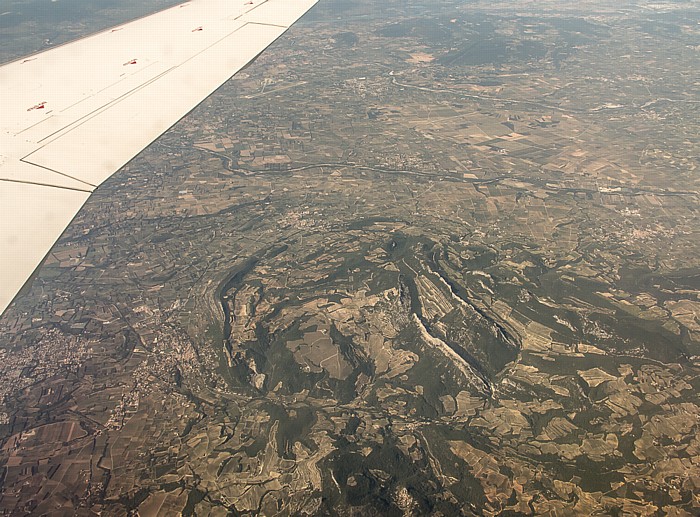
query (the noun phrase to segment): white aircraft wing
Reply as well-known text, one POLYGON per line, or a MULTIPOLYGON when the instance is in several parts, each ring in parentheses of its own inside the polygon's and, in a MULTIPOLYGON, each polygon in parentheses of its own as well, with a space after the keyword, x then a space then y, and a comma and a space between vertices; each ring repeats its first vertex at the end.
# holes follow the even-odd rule
POLYGON ((252 60, 315 4, 317 0, 194 0, 131 22, 7 64, 0 67, 0 310, 1 314, 35 270, 93 191, 104 181, 252 60))

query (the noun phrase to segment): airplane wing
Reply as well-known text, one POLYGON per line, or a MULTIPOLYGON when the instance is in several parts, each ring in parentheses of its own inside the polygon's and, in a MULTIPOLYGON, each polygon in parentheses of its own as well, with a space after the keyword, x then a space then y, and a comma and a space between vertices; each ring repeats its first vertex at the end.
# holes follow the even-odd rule
POLYGON ((131 22, 7 64, 0 67, 0 315, 4 311, 96 188, 259 54, 315 4, 317 0, 194 0, 131 22))

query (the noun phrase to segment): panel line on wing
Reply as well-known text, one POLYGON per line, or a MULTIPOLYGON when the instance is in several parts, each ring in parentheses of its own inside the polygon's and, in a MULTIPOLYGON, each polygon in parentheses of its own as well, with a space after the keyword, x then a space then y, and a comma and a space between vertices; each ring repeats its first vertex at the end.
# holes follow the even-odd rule
POLYGON ((255 25, 266 26, 289 29, 289 26, 269 23, 267 23, 259 22, 249 21, 251 22, 246 22, 246 25, 255 25))
MULTIPOLYGON (((23 180, 17 180, 4 178, 0 178, 0 182, 6 182, 23 184, 40 186, 61 189, 66 190, 70 190, 78 192, 92 193, 94 190, 77 189, 79 188, 50 184, 46 183, 29 181, 23 180)), ((75 181, 81 181, 80 179, 75 181)))
MULTIPOLYGON (((97 189, 97 185, 75 178, 69 174, 37 163, 31 159, 33 155, 97 117, 106 111, 112 109, 120 103, 163 78, 170 73, 213 48, 232 36, 237 32, 249 25, 255 24, 253 22, 246 22, 220 38, 187 59, 128 91, 116 98, 51 133, 38 141, 37 144, 42 144, 20 159, 23 162, 61 175, 81 182, 97 189)), ((287 27, 281 26, 273 26, 277 28, 287 29, 287 27)))
MULTIPOLYGON (((50 168, 40 164, 34 163, 24 159, 25 158, 20 158, 19 162, 27 163, 27 164, 41 168, 79 182, 94 188, 97 188, 97 186, 85 181, 70 175, 50 168)), ((21 182, 23 181, 14 180, 17 182, 21 182)), ((8 179, 7 179, 7 181, 13 181, 8 179)), ((33 183, 32 181, 27 183, 33 183)), ((89 191, 92 192, 92 190, 89 191)))
POLYGON ((262 6, 268 2, 270 0, 263 0, 262 2, 256 5, 255 5, 248 10, 244 12, 233 18, 234 21, 239 19, 251 13, 256 9, 262 6))
POLYGON ((27 127, 16 133, 16 135, 19 135, 41 124, 46 122, 54 117, 54 115, 51 115, 27 127))
MULTIPOLYGON (((120 79, 106 86, 100 90, 89 96, 85 97, 59 111, 62 113, 90 99, 112 87, 120 83, 124 79, 120 79)), ((139 74, 147 70, 160 62, 156 61, 149 64, 143 68, 137 71, 134 75, 139 74)), ((162 73, 168 73, 166 71, 162 73)))
MULTIPOLYGON (((66 134, 108 109, 112 107, 130 96, 160 79, 169 73, 214 47, 248 25, 256 22, 246 22, 209 45, 180 63, 162 72, 158 75, 128 91, 108 103, 101 106, 80 118, 58 129, 52 133, 37 141, 37 144, 40 144, 58 133, 66 134)), ((29 163, 35 164, 26 160, 26 159, 52 141, 48 141, 21 159, 29 163)), ((288 28, 285 26, 279 26, 271 24, 257 24, 260 25, 267 25, 282 28, 288 28)))
MULTIPOLYGON (((99 115, 103 112, 111 108, 118 103, 163 77, 178 66, 174 66, 156 76, 124 93, 118 97, 99 107, 66 125, 37 141, 37 144, 40 144, 53 136, 65 130, 64 134, 66 134, 93 118, 99 115)), ((35 149, 29 154, 22 158, 23 160, 53 141, 53 140, 45 143, 41 146, 35 149)))
POLYGON ((156 76, 126 92, 118 97, 88 113, 82 117, 73 121, 69 124, 58 129, 52 133, 37 141, 37 144, 45 143, 22 158, 21 160, 34 165, 40 166, 28 160, 32 155, 56 139, 44 142, 53 136, 63 132, 58 138, 62 137, 103 112, 113 107, 120 102, 164 77, 164 76, 199 56, 225 40, 248 25, 254 24, 259 25, 266 25, 281 28, 288 28, 285 26, 280 26, 272 24, 262 24, 254 22, 247 22, 235 29, 180 63, 162 72, 156 76))
POLYGON ((250 22, 246 22, 246 23, 237 27, 237 28, 211 43, 211 44, 197 52, 193 54, 188 58, 172 68, 173 69, 178 68, 192 60, 198 57, 202 54, 208 51, 230 37, 234 34, 242 29, 247 26, 250 22))

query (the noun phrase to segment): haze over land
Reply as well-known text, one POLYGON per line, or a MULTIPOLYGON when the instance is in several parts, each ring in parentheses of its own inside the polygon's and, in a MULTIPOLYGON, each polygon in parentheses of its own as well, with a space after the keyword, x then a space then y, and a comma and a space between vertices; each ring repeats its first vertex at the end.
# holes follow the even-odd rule
MULTIPOLYGON (((700 286, 698 218, 700 10, 693 2, 322 1, 258 59, 97 190, 48 258, 33 285, 0 320, 0 513, 70 515, 173 515, 593 515, 698 515, 700 487, 700 286)), ((166 5, 163 1, 132 10, 132 3, 59 3, 0 4, 0 59, 6 61, 166 5)))

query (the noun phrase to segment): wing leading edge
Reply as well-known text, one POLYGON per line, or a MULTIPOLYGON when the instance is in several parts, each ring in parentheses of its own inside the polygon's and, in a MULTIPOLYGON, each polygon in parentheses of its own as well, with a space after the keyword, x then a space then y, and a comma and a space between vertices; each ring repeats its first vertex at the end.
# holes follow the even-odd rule
POLYGON ((318 1, 311 0, 194 0, 166 10, 0 67, 0 268, 0 315, 4 311, 96 188, 259 54, 318 1))

